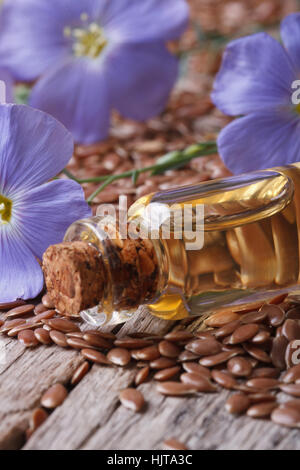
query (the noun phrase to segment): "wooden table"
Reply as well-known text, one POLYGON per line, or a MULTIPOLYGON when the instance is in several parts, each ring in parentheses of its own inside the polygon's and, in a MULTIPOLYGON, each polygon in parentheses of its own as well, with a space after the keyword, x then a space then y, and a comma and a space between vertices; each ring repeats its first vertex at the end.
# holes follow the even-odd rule
MULTIPOLYGON (((162 449, 162 443, 165 439, 174 437, 187 444, 190 449, 300 449, 300 430, 290 430, 262 420, 255 420, 245 417, 235 418, 224 410, 224 404, 229 393, 225 391, 215 394, 200 394, 194 397, 184 398, 165 397, 157 393, 153 382, 145 383, 139 386, 148 403, 144 413, 136 414, 120 405, 118 394, 120 390, 131 385, 135 375, 135 368, 122 368, 94 365, 86 376, 69 394, 63 405, 56 409, 25 445, 24 434, 32 410, 39 405, 40 398, 44 391, 56 382, 67 383, 76 368, 83 360, 79 353, 73 350, 67 350, 54 346, 42 346, 33 350, 26 349, 15 340, 1 337, 1 341, 6 345, 6 361, 0 361, 0 449, 104 449, 109 450, 162 449)), ((158 320, 143 310, 119 329, 118 337, 136 330, 164 334, 174 326, 173 322, 158 320)))

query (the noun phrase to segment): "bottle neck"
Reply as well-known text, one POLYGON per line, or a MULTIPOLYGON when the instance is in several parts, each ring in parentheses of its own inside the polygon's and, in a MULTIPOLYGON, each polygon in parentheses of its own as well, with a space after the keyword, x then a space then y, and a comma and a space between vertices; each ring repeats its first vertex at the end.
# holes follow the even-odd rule
MULTIPOLYGON (((159 297, 167 282, 166 275, 168 271, 167 267, 163 268, 167 261, 158 239, 154 241, 137 237, 122 239, 117 227, 111 225, 101 217, 94 217, 77 222, 70 227, 65 236, 65 242, 86 242, 95 248, 102 261, 100 269, 105 270, 104 276, 105 280, 103 289, 99 293, 97 313, 103 313, 110 318, 113 313, 130 315, 141 305, 154 302, 159 297)), ((89 305, 81 309, 92 307, 89 305)))

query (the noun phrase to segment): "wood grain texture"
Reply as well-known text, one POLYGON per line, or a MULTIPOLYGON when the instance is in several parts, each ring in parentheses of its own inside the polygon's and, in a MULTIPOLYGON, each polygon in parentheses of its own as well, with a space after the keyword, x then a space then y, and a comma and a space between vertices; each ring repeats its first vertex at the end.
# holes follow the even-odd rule
POLYGON ((54 346, 49 347, 43 346, 33 350, 24 348, 18 341, 6 338, 1 340, 5 345, 5 351, 6 359, 5 363, 1 364, 0 377, 0 449, 14 449, 18 448, 23 444, 24 438, 24 432, 27 427, 28 419, 31 411, 38 405, 43 392, 53 384, 59 382, 64 383, 68 381, 76 367, 84 360, 77 352, 70 350, 64 350, 54 346))
MULTIPOLYGON (((161 449, 163 440, 174 437, 185 443, 192 449, 300 449, 299 431, 282 428, 267 421, 255 420, 245 417, 236 418, 228 414, 223 408, 229 393, 203 394, 187 398, 165 397, 157 393, 154 381, 139 386, 146 399, 147 405, 142 413, 135 413, 123 407, 118 400, 119 391, 133 383, 136 371, 134 367, 119 368, 94 365, 86 376, 69 394, 63 405, 56 409, 24 446, 24 434, 31 411, 38 405, 41 395, 48 387, 57 382, 66 383, 70 378, 74 370, 83 360, 78 352, 61 349, 55 346, 26 350, 16 340, 6 339, 7 347, 7 360, 5 366, 0 364, 0 449, 20 448, 36 450, 41 449, 161 449)), ((142 331, 163 334, 172 328, 173 323, 157 319, 143 311, 121 327, 118 336, 122 336, 131 332, 142 331)))

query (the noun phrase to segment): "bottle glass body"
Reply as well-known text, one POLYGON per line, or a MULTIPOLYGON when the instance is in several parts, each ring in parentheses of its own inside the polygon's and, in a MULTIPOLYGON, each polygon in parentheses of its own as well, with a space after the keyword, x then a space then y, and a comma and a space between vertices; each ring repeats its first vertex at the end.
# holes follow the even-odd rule
MULTIPOLYGON (((166 319, 180 319, 190 315, 201 315, 216 311, 221 307, 235 308, 257 300, 266 300, 282 291, 300 295, 299 277, 300 229, 300 163, 290 166, 241 175, 152 194, 142 197, 129 208, 127 226, 137 227, 138 233, 148 240, 154 250, 157 268, 152 274, 153 290, 147 292, 146 298, 141 297, 138 302, 147 304, 153 314, 166 319)), ((88 220, 77 222, 71 226, 65 237, 65 241, 84 240, 93 243, 104 235, 98 226, 103 217, 95 217, 88 220)), ((126 305, 126 299, 121 308, 116 308, 118 294, 114 285, 115 294, 92 311, 93 317, 99 318, 104 307, 109 304, 106 317, 116 322, 121 321, 130 316, 136 305, 126 305)), ((118 281, 109 275, 107 283, 113 285, 118 281)), ((110 264, 109 253, 105 253, 106 263, 110 264)))

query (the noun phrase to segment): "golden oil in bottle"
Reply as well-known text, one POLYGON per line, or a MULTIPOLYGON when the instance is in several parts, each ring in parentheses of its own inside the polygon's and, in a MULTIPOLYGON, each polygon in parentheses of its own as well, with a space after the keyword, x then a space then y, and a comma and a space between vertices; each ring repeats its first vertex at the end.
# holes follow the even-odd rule
MULTIPOLYGON (((299 288, 300 164, 246 174, 155 193, 141 198, 130 207, 128 213, 128 224, 137 227, 138 236, 148 231, 151 218, 151 235, 147 243, 152 245, 158 269, 151 272, 153 291, 147 287, 145 296, 139 295, 138 304, 147 304, 154 315, 167 319, 179 319, 192 315, 201 315, 216 311, 221 307, 236 307, 261 299, 267 299, 283 291, 295 295, 300 294, 299 288)), ((110 257, 111 250, 105 250, 105 264, 110 266, 107 283, 115 287, 109 289, 110 295, 95 308, 85 312, 85 318, 100 314, 104 310, 111 312, 105 318, 114 318, 114 322, 123 321, 136 309, 137 304, 126 305, 126 300, 119 309, 116 294, 117 275, 112 273, 110 257)), ((94 218, 77 222, 70 227, 64 241, 84 240, 96 246, 100 238, 99 223, 102 217, 94 218)), ((120 283, 127 291, 135 274, 124 274, 120 283)), ((126 272, 126 266, 122 265, 118 270, 126 272)), ((119 231, 117 238, 121 244, 119 231)))

